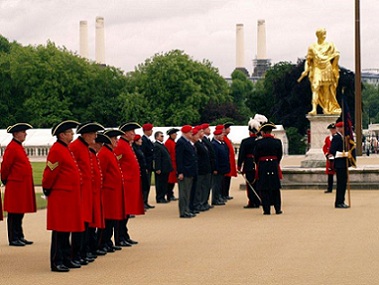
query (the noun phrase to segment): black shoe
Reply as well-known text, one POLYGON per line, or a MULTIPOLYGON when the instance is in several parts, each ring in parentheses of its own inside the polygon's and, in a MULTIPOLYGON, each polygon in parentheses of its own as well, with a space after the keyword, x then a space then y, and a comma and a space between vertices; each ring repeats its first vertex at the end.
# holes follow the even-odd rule
POLYGON ((343 208, 344 209, 349 208, 349 206, 343 203, 341 204, 339 204, 335 205, 335 208, 343 208))
POLYGON ((276 215, 279 215, 283 213, 283 211, 279 210, 280 211, 276 211, 276 215))
POLYGON ((19 238, 21 239, 19 240, 27 245, 29 245, 33 244, 33 241, 29 241, 23 238, 19 238))
POLYGON ((264 212, 263 215, 270 215, 272 213, 268 212, 264 212))
POLYGON ((96 260, 94 258, 86 257, 83 259, 89 263, 93 262, 96 260))
POLYGON ((107 246, 106 249, 107 253, 111 253, 115 252, 115 249, 113 247, 107 246))
POLYGON ((165 199, 161 199, 156 201, 158 202, 156 203, 167 203, 169 202, 165 199))
POLYGON ((184 213, 186 214, 180 215, 180 218, 193 218, 195 215, 188 213, 184 213))
POLYGON ((107 252, 101 249, 97 249, 99 250, 95 250, 97 251, 95 252, 97 256, 103 256, 107 254, 107 252))
POLYGON ((118 251, 122 250, 122 247, 118 246, 114 246, 112 247, 114 251, 118 251))
POLYGON ((78 269, 76 268, 81 268, 81 265, 75 262, 70 260, 71 261, 64 262, 64 266, 66 266, 67 268, 78 269))
POLYGON ((93 252, 88 252, 87 254, 87 258, 94 259, 98 258, 97 257, 97 255, 92 253, 93 252))
POLYGON ((20 240, 14 240, 16 241, 12 241, 8 244, 11 246, 25 246, 25 243, 20 240))
POLYGON ((325 191, 323 192, 325 193, 332 193, 332 191, 327 190, 325 191))
POLYGON ((80 261, 75 261, 77 264, 78 262, 82 265, 88 265, 89 263, 89 261, 85 259, 82 259, 81 257, 80 261))
POLYGON ((56 272, 69 272, 70 270, 69 268, 62 264, 60 265, 54 265, 51 267, 51 271, 56 272))
POLYGON ((193 214, 199 214, 200 212, 201 211, 195 209, 190 212, 193 214))
POLYGON ((232 200, 234 198, 231 196, 226 196, 225 198, 228 200, 232 200))
POLYGON ((129 243, 125 241, 121 241, 118 243, 116 243, 116 246, 126 247, 130 247, 133 246, 129 243))
MULTIPOLYGON (((250 205, 249 204, 243 207, 243 208, 247 209, 254 208, 258 208, 256 206, 250 205)), ((258 207, 259 207, 259 206, 258 205, 258 207)))
POLYGON ((138 244, 138 242, 130 239, 127 239, 126 242, 132 245, 134 245, 138 244))
POLYGON ((179 199, 174 196, 170 196, 172 197, 167 197, 167 200, 170 201, 176 201, 179 199))
POLYGON ((148 204, 145 204, 145 207, 148 209, 153 209, 156 207, 148 204))
POLYGON ((213 202, 212 205, 217 206, 225 205, 225 203, 220 201, 215 201, 217 202, 213 202))

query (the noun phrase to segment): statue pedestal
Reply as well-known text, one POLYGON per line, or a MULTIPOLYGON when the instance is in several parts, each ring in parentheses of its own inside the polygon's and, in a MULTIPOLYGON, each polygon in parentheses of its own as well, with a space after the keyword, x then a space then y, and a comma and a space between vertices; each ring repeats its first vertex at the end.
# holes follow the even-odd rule
POLYGON ((322 149, 326 136, 330 135, 330 131, 327 128, 328 125, 335 122, 339 116, 337 115, 325 115, 319 114, 321 115, 308 115, 306 116, 310 123, 310 148, 306 154, 306 159, 301 162, 301 167, 306 168, 314 168, 325 167, 326 163, 326 159, 323 153, 322 149))

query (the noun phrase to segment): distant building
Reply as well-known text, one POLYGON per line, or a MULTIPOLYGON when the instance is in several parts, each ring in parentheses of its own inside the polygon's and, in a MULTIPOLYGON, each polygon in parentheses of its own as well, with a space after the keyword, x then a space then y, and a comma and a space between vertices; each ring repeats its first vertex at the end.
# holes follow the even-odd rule
POLYGON ((377 86, 379 85, 379 69, 377 69, 371 68, 373 69, 366 69, 362 70, 361 77, 362 82, 365 83, 372 85, 377 86))

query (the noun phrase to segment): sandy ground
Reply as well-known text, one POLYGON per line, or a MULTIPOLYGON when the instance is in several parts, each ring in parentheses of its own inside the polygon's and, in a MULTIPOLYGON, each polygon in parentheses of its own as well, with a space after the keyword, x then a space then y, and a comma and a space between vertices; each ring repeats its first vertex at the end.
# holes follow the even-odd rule
MULTIPOLYGON (((93 264, 65 273, 50 272, 49 263, 50 233, 46 229, 46 211, 42 210, 35 214, 25 215, 24 228, 26 238, 35 241, 33 245, 20 248, 7 246, 6 221, 0 222, 0 284, 122 284, 377 284, 379 279, 379 227, 377 220, 379 213, 379 191, 356 190, 352 192, 352 209, 334 209, 334 194, 325 194, 320 190, 282 190, 283 215, 264 216, 261 209, 242 209, 246 202, 245 192, 237 190, 242 178, 233 179, 231 195, 235 197, 224 206, 217 207, 192 219, 179 219, 177 201, 166 204, 159 204, 145 215, 130 220, 129 227, 132 238, 139 241, 138 245, 98 258, 93 264)), ((151 201, 156 192, 152 190, 151 201)))

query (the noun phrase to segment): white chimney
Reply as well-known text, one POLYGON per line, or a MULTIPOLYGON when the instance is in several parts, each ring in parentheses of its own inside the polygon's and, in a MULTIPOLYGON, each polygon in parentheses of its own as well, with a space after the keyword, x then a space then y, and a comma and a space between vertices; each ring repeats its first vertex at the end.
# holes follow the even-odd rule
POLYGON ((258 60, 263 59, 267 59, 266 48, 266 37, 265 24, 265 20, 260 19, 259 21, 258 19, 258 32, 257 51, 257 58, 258 60))
POLYGON ((79 38, 80 36, 79 43, 80 43, 79 52, 80 56, 87 59, 89 58, 88 47, 88 26, 87 21, 80 21, 80 33, 79 38))
POLYGON ((105 64, 105 45, 104 26, 104 18, 102 17, 96 17, 96 41, 95 52, 96 62, 99 64, 105 64))
POLYGON ((244 55, 244 37, 243 24, 237 24, 236 27, 236 68, 243 68, 245 67, 244 60, 245 62, 244 55))

